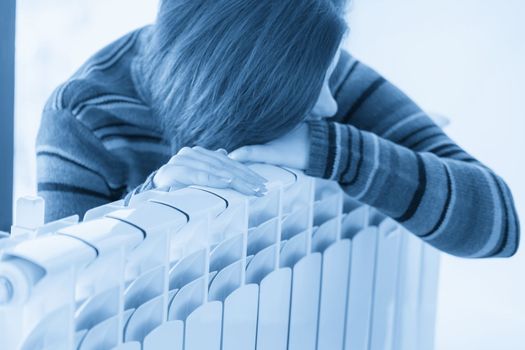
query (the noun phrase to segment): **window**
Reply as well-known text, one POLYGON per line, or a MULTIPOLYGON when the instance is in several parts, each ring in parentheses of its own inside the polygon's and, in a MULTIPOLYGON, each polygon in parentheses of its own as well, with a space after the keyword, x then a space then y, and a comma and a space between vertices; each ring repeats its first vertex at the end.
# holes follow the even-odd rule
MULTIPOLYGON (((148 1, 103 0, 85 1, 57 0, 43 1, 19 0, 17 4, 16 45, 15 133, 15 171, 14 198, 36 194, 36 173, 35 142, 42 110, 47 99, 56 87, 71 76, 81 64, 85 62, 91 55, 104 46, 129 31, 154 21, 156 10, 156 2, 148 1)), ((6 3, 15 2, 2 0, 2 10, 6 3)))

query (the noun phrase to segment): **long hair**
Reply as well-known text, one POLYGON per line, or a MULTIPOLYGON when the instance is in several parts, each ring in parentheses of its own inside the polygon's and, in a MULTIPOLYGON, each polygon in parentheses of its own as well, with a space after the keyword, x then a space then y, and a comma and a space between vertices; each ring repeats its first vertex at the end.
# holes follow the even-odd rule
POLYGON ((336 0, 264 0, 162 0, 149 43, 142 59, 144 82, 149 89, 151 108, 160 121, 165 134, 175 154, 181 147, 198 145, 210 149, 223 148, 230 150, 248 144, 264 143, 281 136, 299 124, 315 104, 322 86, 326 73, 347 28, 336 0))

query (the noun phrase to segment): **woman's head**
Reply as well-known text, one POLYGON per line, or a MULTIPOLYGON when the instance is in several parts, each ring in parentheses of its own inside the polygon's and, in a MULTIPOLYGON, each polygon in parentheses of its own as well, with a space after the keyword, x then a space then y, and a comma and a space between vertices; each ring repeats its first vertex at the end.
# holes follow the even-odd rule
POLYGON ((341 11, 329 0, 162 0, 152 37, 143 59, 143 72, 150 91, 152 107, 162 124, 167 138, 171 141, 173 152, 184 146, 198 145, 212 149, 222 147, 230 150, 246 144, 263 143, 280 136, 292 129, 309 114, 317 101, 329 68, 335 57, 346 28, 341 11))

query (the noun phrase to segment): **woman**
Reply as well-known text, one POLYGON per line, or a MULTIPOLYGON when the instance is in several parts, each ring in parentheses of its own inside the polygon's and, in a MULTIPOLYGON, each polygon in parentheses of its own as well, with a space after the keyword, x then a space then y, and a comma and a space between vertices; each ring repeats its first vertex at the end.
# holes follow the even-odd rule
POLYGON ((340 4, 329 0, 266 1, 250 0, 162 0, 155 24, 135 31, 119 39, 90 58, 72 78, 55 90, 45 108, 37 143, 39 194, 46 199, 48 220, 83 212, 90 208, 152 188, 194 184, 232 188, 249 195, 263 195, 265 180, 248 168, 244 162, 264 162, 301 169, 312 176, 336 180, 348 194, 394 218, 415 234, 442 251, 461 257, 508 257, 515 254, 519 241, 519 225, 511 193, 503 180, 452 142, 432 120, 406 96, 374 71, 339 48, 346 29, 340 4))

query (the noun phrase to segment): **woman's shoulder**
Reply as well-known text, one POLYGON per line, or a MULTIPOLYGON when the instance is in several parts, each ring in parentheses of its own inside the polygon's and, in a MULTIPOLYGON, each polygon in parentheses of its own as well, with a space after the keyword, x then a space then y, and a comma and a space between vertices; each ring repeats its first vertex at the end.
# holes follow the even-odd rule
MULTIPOLYGON (((358 59, 347 50, 342 49, 339 61, 330 79, 330 87, 336 99, 344 92, 342 90, 347 89, 348 85, 352 85, 352 90, 359 86, 366 86, 371 81, 381 78, 380 74, 372 68, 358 59)), ((348 90, 344 93, 347 94, 348 90)))
POLYGON ((148 27, 141 27, 126 34, 113 41, 96 52, 68 79, 57 87, 46 102, 45 109, 66 109, 75 114, 79 113, 87 105, 94 106, 110 99, 116 101, 125 101, 133 103, 143 104, 135 88, 131 73, 131 66, 140 49, 140 38, 146 31, 148 27))

